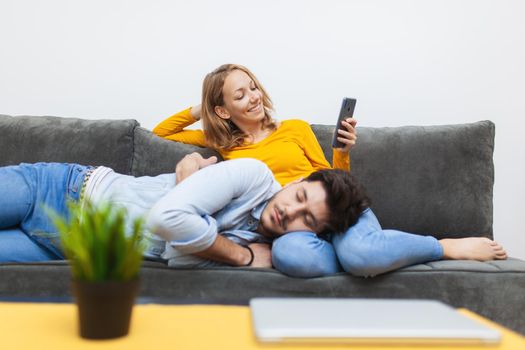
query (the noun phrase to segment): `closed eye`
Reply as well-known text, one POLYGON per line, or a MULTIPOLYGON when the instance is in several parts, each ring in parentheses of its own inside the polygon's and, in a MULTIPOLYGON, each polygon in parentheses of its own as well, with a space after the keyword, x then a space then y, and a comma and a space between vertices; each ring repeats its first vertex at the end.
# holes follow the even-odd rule
MULTIPOLYGON (((314 230, 314 232, 317 227, 317 221, 314 216, 310 213, 306 211, 303 217, 303 220, 305 224, 306 225, 314 230)), ((301 202, 305 202, 308 200, 308 196, 306 190, 302 187, 297 193, 296 195, 298 202, 303 203, 301 202)))
POLYGON ((303 202, 307 200, 307 196, 306 192, 304 188, 302 188, 297 191, 296 195, 298 202, 302 203, 303 202))

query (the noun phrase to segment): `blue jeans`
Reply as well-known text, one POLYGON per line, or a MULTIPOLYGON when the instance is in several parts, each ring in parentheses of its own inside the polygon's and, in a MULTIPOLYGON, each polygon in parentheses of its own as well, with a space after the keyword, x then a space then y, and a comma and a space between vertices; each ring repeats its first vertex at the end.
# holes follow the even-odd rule
POLYGON ((311 232, 295 232, 284 235, 273 242, 272 251, 272 257, 273 265, 280 271, 288 275, 296 277, 315 277, 329 275, 344 271, 359 276, 373 276, 409 265, 442 259, 443 251, 437 239, 431 236, 422 236, 394 230, 383 230, 371 209, 366 209, 361 215, 355 225, 351 227, 344 233, 332 234, 325 240, 311 232))
POLYGON ((44 208, 48 208, 60 215, 68 216, 67 199, 78 200, 85 175, 89 167, 74 164, 52 163, 45 163, 27 164, 23 163, 17 166, 0 167, 0 262, 29 261, 55 260, 64 258, 60 248, 59 237, 55 227, 44 208))

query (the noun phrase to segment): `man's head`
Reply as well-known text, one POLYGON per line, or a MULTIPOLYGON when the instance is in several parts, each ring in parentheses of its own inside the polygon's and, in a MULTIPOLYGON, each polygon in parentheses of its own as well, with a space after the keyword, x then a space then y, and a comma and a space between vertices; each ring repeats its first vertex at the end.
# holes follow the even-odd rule
POLYGON ((263 211, 259 227, 259 231, 266 236, 274 238, 293 231, 312 231, 319 234, 327 232, 344 232, 357 221, 358 217, 369 205, 369 200, 363 189, 348 172, 336 169, 328 169, 315 172, 303 180, 297 180, 287 185, 273 197, 263 211))

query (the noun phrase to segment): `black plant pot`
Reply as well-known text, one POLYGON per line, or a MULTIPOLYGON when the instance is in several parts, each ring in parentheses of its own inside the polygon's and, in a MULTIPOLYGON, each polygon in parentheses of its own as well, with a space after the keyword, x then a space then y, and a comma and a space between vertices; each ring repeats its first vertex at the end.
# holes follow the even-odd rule
POLYGON ((139 287, 139 278, 129 281, 117 281, 91 282, 72 280, 72 287, 78 308, 80 336, 89 339, 106 339, 115 338, 127 335, 129 330, 132 309, 139 287))

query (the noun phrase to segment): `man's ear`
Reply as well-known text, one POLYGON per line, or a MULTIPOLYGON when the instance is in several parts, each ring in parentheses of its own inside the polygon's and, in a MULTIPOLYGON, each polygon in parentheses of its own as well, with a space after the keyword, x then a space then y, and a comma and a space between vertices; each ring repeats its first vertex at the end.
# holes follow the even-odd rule
POLYGON ((285 188, 293 184, 296 184, 302 182, 304 178, 302 177, 300 178, 299 178, 286 184, 283 188, 285 188))
POLYGON ((214 109, 215 112, 220 118, 225 119, 230 119, 231 116, 225 108, 221 106, 215 106, 214 109))

